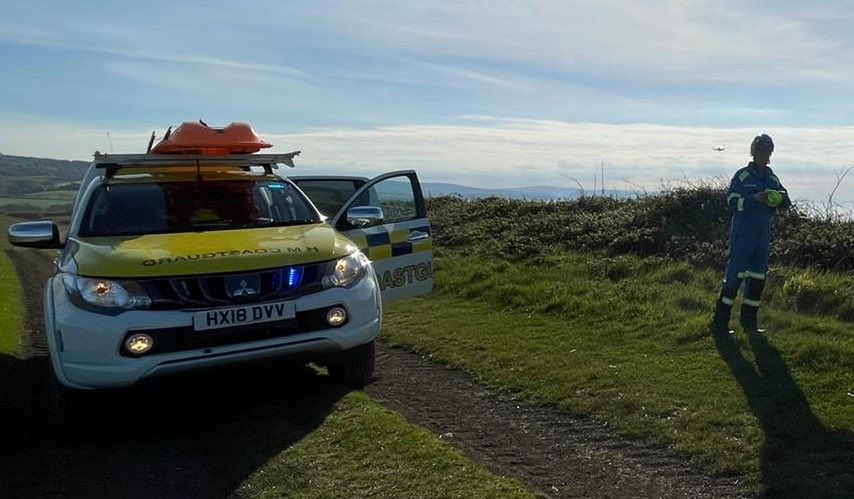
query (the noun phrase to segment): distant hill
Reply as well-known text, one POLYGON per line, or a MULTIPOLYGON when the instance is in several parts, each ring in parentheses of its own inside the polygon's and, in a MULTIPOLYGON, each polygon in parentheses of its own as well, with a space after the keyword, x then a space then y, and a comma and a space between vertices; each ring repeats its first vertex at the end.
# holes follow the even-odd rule
MULTIPOLYGON (((76 161, 6 155, 0 153, 0 182, 7 184, 6 192, 0 187, 0 194, 28 193, 51 189, 60 184, 80 181, 89 163, 85 161, 76 161)), ((579 189, 547 186, 532 186, 513 188, 498 188, 494 189, 471 187, 457 184, 436 182, 422 182, 422 189, 425 196, 432 197, 455 195, 468 199, 476 199, 492 197, 533 200, 567 200, 579 198, 582 194, 579 189)), ((622 191, 607 191, 607 195, 618 198, 631 197, 632 194, 622 191)))
POLYGON ((78 181, 82 178, 89 163, 84 161, 63 160, 6 155, 0 153, 0 177, 48 177, 57 181, 78 181))
POLYGON ((498 197, 512 199, 550 200, 565 199, 574 199, 580 196, 579 189, 541 186, 493 189, 470 187, 456 184, 444 183, 422 182, 422 191, 426 197, 435 197, 449 195, 457 195, 467 199, 475 199, 491 197, 498 197))
MULTIPOLYGON (((72 191, 76 189, 88 166, 87 162, 5 155, 0 152, 0 198, 4 198, 0 204, 4 205, 13 204, 21 204, 20 200, 14 199, 22 196, 29 197, 34 195, 56 200, 56 196, 46 194, 59 190, 66 191, 72 191)), ((62 199, 68 199, 63 194, 62 199)))
MULTIPOLYGON (((450 195, 456 195, 468 199, 479 199, 491 197, 525 200, 543 200, 548 201, 577 199, 583 195, 582 191, 576 188, 543 186, 530 186, 514 188, 498 188, 494 189, 470 187, 461 185, 448 183, 422 182, 422 191, 426 197, 436 197, 450 195)), ((618 190, 606 190, 606 195, 610 197, 621 198, 635 197, 634 193, 618 190)), ((593 195, 590 191, 586 195, 593 195)))

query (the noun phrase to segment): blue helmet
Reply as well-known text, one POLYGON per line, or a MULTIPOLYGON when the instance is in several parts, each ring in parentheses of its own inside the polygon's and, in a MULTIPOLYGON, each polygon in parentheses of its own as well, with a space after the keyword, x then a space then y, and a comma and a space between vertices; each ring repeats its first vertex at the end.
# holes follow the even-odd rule
POLYGON ((750 148, 751 156, 755 156, 758 152, 763 152, 770 153, 774 151, 774 145, 773 141, 769 135, 765 134, 762 134, 755 137, 752 142, 750 148))

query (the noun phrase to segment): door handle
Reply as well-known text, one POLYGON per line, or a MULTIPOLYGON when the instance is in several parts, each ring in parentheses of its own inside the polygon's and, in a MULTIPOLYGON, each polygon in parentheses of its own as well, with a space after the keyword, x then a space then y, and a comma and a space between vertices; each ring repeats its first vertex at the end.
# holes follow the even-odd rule
POLYGON ((429 238, 430 234, 426 232, 416 231, 412 231, 409 235, 406 242, 416 242, 424 240, 429 238))

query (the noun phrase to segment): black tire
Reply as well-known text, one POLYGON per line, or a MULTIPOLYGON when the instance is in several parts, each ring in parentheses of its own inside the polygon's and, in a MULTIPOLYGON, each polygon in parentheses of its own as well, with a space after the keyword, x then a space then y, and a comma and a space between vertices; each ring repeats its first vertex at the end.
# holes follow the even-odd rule
POLYGON ((375 341, 370 342, 340 353, 339 352, 328 366, 329 375, 334 381, 351 386, 359 388, 363 387, 372 381, 375 362, 375 341))

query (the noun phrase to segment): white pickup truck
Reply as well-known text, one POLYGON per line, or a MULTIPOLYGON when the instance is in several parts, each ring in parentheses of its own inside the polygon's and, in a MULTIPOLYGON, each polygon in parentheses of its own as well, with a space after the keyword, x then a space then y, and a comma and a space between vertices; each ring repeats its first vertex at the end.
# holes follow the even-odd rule
POLYGON ((9 228, 9 242, 18 246, 60 249, 55 273, 45 287, 45 329, 54 373, 61 384, 70 388, 126 387, 144 378, 223 364, 273 358, 295 358, 327 365, 332 376, 347 384, 362 385, 372 380, 375 340, 381 328, 383 303, 432 291, 432 236, 419 183, 414 171, 393 172, 369 180, 357 177, 284 177, 277 165, 289 159, 273 154, 233 154, 229 155, 153 154, 139 155, 95 155, 76 200, 66 238, 61 240, 57 226, 51 221, 22 222, 9 228))

